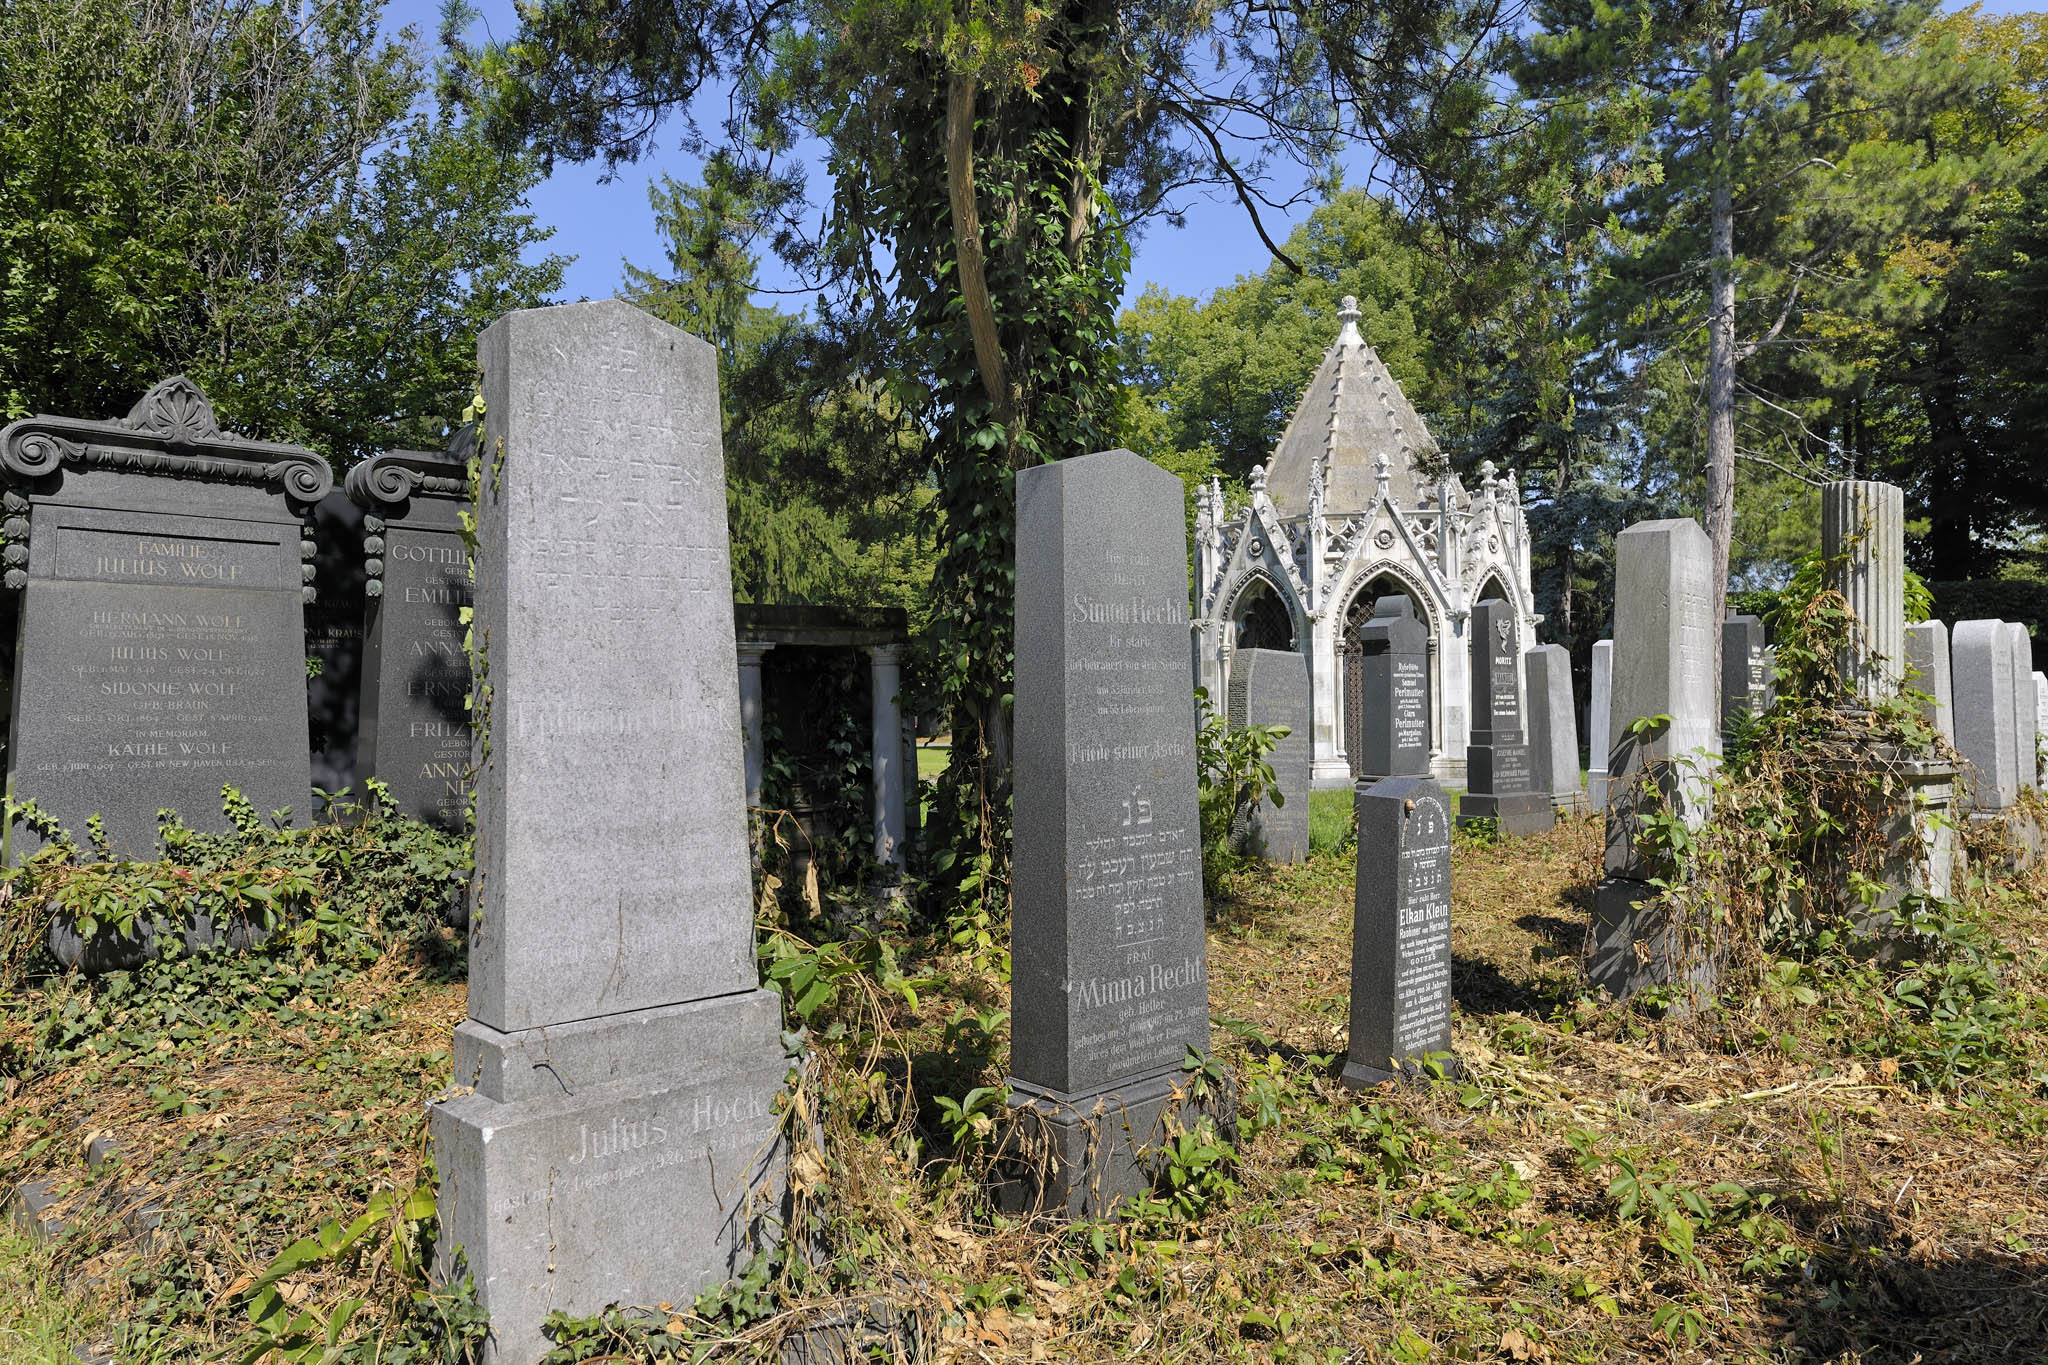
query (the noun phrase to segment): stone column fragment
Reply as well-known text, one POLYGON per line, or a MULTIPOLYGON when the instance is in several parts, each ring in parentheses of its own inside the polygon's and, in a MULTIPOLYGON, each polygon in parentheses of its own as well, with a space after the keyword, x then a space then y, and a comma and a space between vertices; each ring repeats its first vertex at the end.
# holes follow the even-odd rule
POLYGON ((905 782, 900 705, 900 645, 869 646, 871 677, 871 755, 874 856, 878 862, 903 869, 905 858, 905 782))
POLYGON ((1591 655, 1591 681, 1587 716, 1589 736, 1588 760, 1589 764, 1588 787, 1590 804, 1595 811, 1605 811, 1609 797, 1609 775, 1607 769, 1610 747, 1613 641, 1608 639, 1594 642, 1591 655))
POLYGON ((1904 491, 1889 483, 1850 480, 1825 484, 1822 495, 1822 550, 1837 587, 1847 600, 1859 627, 1837 661, 1842 677, 1868 704, 1896 696, 1904 665, 1904 491))

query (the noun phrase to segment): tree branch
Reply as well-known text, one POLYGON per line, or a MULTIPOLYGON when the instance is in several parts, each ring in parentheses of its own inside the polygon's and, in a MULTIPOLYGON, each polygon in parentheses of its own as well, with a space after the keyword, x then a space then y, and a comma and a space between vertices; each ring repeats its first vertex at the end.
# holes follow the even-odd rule
POLYGON ((973 149, 975 85, 973 76, 957 72, 950 80, 947 105, 947 180, 955 232, 958 281, 981 380, 998 421, 1015 436, 1015 412, 987 282, 974 180, 973 149))
POLYGON ((1230 181, 1257 234, 1274 258, 1285 265, 1297 276, 1305 275, 1304 267, 1274 242, 1265 227, 1255 205, 1253 192, 1235 169, 1215 132, 1191 110, 1177 102, 1169 102, 1166 107, 1177 113, 1186 124, 1202 135, 1211 147, 1217 166, 1230 181))

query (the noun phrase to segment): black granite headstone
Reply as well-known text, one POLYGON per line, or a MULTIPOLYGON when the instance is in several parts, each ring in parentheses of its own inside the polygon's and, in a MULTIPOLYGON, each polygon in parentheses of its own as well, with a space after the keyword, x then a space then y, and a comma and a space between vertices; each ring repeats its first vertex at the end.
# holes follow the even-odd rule
MULTIPOLYGON (((33 799, 79 839, 97 813, 117 856, 154 856, 158 810, 173 809, 193 828, 223 830, 222 786, 235 786, 262 812, 288 808, 299 824, 311 813, 304 610, 312 590, 314 543, 302 521, 333 485, 326 461, 299 447, 253 441, 220 431, 209 400, 189 381, 178 377, 155 386, 124 419, 103 421, 37 416, 0 429, 0 462, 6 481, 6 586, 22 594, 7 783, 15 799, 33 799)), ((11 830, 7 856, 19 859, 36 844, 32 833, 11 830)))
POLYGON ((1116 450, 1025 469, 1017 477, 1012 1099, 1026 1128, 1044 1135, 1029 1201, 1045 1209, 1094 1214, 1150 1187, 1141 1155, 1159 1142, 1191 1048, 1207 1052, 1209 1027, 1193 698, 1187 677, 1188 595, 1183 491, 1176 477, 1129 451, 1116 450))
POLYGON ((1310 729, 1312 722, 1307 658, 1295 652, 1244 648, 1232 656, 1227 719, 1234 728, 1252 725, 1283 727, 1288 731, 1267 755, 1281 799, 1277 805, 1268 795, 1251 813, 1242 835, 1244 851, 1271 861, 1292 864, 1306 859, 1309 851, 1309 794, 1311 783, 1310 729))
POLYGON ((315 562, 317 597, 306 609, 306 654, 319 668, 307 678, 312 780, 315 790, 334 794, 353 788, 357 780, 356 766, 359 704, 361 686, 366 576, 360 547, 362 512, 344 491, 336 489, 323 498, 313 511, 318 551, 315 562))
MULTIPOLYGON (((1420 1071, 1423 1058, 1448 1052, 1451 1042, 1451 822, 1447 795, 1428 778, 1391 778, 1357 788, 1356 805, 1359 833, 1348 1055, 1341 1079, 1351 1088, 1364 1088, 1420 1071)), ((1438 1065, 1448 1073, 1455 1067, 1448 1057, 1438 1056, 1438 1065)))
POLYGON ((1772 687, 1771 672, 1766 650, 1765 630, 1760 620, 1753 615, 1736 615, 1724 620, 1722 627, 1722 655, 1720 731, 1724 741, 1732 735, 1740 718, 1752 718, 1762 714, 1770 707, 1772 687))
POLYGON ((1488 599, 1477 604, 1470 617, 1472 729, 1467 755, 1467 793, 1460 799, 1458 820, 1495 819, 1502 833, 1521 837, 1551 829, 1556 821, 1548 792, 1538 790, 1532 754, 1523 727, 1520 699, 1521 651, 1513 608, 1499 599, 1488 599))
POLYGON ((470 499, 465 465, 438 454, 390 451, 359 464, 347 477, 347 494, 364 509, 362 546, 370 575, 361 704, 360 770, 386 785, 401 813, 456 832, 467 820, 471 738, 467 700, 471 683, 462 613, 473 601, 461 516, 470 499))
POLYGON ((1367 784, 1388 776, 1428 775, 1429 767, 1428 629, 1414 616, 1413 603, 1404 594, 1390 594, 1377 600, 1373 616, 1358 633, 1361 696, 1360 733, 1352 738, 1356 779, 1367 784))

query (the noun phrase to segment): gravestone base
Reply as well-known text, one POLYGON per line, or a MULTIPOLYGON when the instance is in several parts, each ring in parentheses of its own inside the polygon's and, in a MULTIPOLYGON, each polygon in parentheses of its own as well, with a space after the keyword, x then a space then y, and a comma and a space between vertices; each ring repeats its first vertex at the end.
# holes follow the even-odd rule
POLYGON ((136 969, 148 961, 196 955, 221 946, 241 952, 267 941, 270 932, 254 921, 243 917, 219 923, 207 912, 196 912, 183 919, 160 915, 137 918, 133 934, 121 935, 104 925, 89 938, 79 932, 76 917, 62 913, 51 921, 46 944, 59 966, 91 976, 136 969))
POLYGON ((595 1314, 610 1304, 682 1303, 741 1272, 755 1252, 773 1243, 786 1220, 785 1143, 779 1106, 793 1062, 781 1048, 776 996, 752 991, 509 1034, 469 1020, 457 1028, 454 1052, 458 1093, 429 1104, 429 1123, 440 1180, 439 1276, 458 1274, 458 1248, 492 1324, 487 1361, 526 1365, 547 1351, 540 1328, 550 1310, 595 1314))
POLYGON ((1980 842, 1986 829, 1994 830, 1989 837, 2007 849, 2005 861, 2011 870, 2022 871, 2031 868, 2042 853, 2044 841, 2042 827, 2025 811, 2015 805, 1998 810, 1979 810, 1971 812, 1968 819, 1980 842))
POLYGON ((1443 1079, 1459 1079, 1465 1074, 1462 1062, 1453 1054, 1447 1051, 1429 1056, 1437 1070, 1434 1074, 1421 1059, 1401 1059, 1396 1067, 1379 1067, 1348 1059, 1338 1079, 1347 1088, 1354 1091, 1368 1090, 1393 1081, 1400 1081, 1412 1084, 1425 1084, 1438 1078, 1438 1072, 1443 1079))
POLYGON ((1529 792, 1500 795, 1468 792, 1460 797, 1457 822, 1461 827, 1476 819, 1492 819, 1498 821, 1500 833, 1512 837, 1526 837, 1552 830, 1555 825, 1555 813, 1548 793, 1529 792))
POLYGON ((1618 1000, 1626 1001, 1645 988, 1685 986, 1672 1012, 1685 1014, 1710 997, 1719 979, 1720 954, 1689 952, 1681 927, 1673 923, 1659 888, 1649 882, 1608 876, 1597 885, 1588 942, 1585 975, 1588 987, 1605 988, 1618 1000))
POLYGON ((1005 1142, 995 1202, 1006 1212, 1074 1219, 1114 1216, 1117 1205, 1154 1189, 1158 1167, 1154 1153, 1177 1133, 1193 1128, 1206 1116, 1225 1139, 1235 1142, 1237 1102, 1235 1079, 1227 1079, 1217 1092, 1198 1098, 1189 1096, 1191 1074, 1179 1068, 1079 1095, 1067 1095, 1009 1078, 1013 1127, 1005 1142))
POLYGON ((1582 789, 1553 794, 1552 804, 1554 813, 1558 815, 1575 816, 1591 813, 1592 807, 1588 793, 1582 789))

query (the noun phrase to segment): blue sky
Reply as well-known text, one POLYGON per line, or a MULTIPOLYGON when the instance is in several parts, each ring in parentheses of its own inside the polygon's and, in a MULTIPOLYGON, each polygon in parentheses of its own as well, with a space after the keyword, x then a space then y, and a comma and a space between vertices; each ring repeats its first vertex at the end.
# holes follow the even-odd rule
MULTIPOLYGON (((602 180, 599 166, 563 164, 531 194, 530 205, 540 222, 556 230, 544 250, 573 256, 561 295, 564 300, 608 297, 619 287, 622 261, 655 268, 666 260, 648 202, 648 184, 665 172, 681 180, 693 180, 699 165, 674 149, 673 134, 665 148, 636 165, 622 167, 609 183, 602 180)), ((1192 193, 1186 197, 1186 227, 1176 230, 1162 221, 1151 224, 1136 245, 1126 298, 1134 299, 1147 283, 1157 283, 1176 293, 1202 296, 1244 274, 1261 270, 1271 260, 1235 199, 1206 199, 1192 193)), ((440 0, 389 0, 386 27, 416 25, 429 48, 437 46, 440 0)), ((508 37, 514 28, 511 0, 470 0, 481 16, 472 33, 508 37)), ((1314 204, 1305 202, 1292 213, 1262 213, 1276 242, 1311 213, 1314 204)), ((770 288, 789 288, 794 284, 773 261, 764 262, 763 283, 770 288)), ((1989 13, 2016 13, 2037 7, 2022 0, 1991 0, 1982 7, 1989 13)), ((781 304, 794 312, 807 298, 797 294, 781 304)), ((814 200, 825 189, 814 184, 814 200)))

